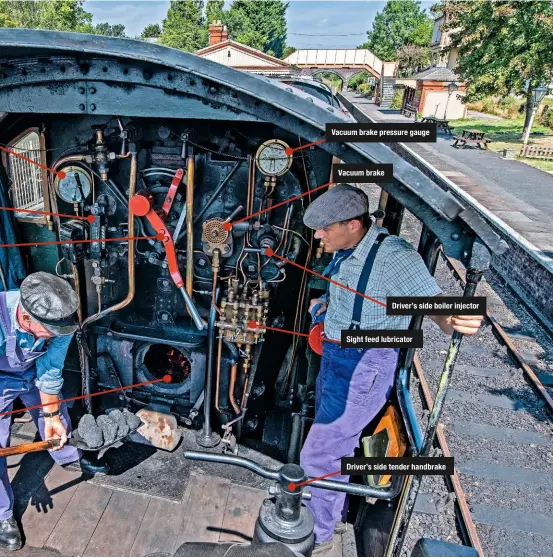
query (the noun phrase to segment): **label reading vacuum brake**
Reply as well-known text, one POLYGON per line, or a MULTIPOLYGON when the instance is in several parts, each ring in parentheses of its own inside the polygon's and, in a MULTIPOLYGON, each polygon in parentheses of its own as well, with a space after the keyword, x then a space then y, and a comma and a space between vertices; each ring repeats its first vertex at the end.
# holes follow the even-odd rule
POLYGON ((391 457, 347 457, 341 459, 341 473, 344 475, 383 474, 402 475, 454 475, 454 461, 453 457, 438 457, 440 458, 429 457, 393 458, 391 457))
POLYGON ((387 315, 484 315, 486 311, 486 297, 477 297, 433 296, 431 297, 387 297, 387 306, 386 311, 387 315))
POLYGON ((341 330, 341 347, 350 348, 402 348, 406 347, 419 348, 423 347, 423 330, 341 330))
POLYGON ((327 142, 436 142, 436 123, 431 123, 326 123, 326 136, 325 138, 327 142))
POLYGON ((393 164, 337 164, 333 166, 332 180, 336 183, 347 182, 353 179, 357 183, 388 183, 393 181, 393 164))

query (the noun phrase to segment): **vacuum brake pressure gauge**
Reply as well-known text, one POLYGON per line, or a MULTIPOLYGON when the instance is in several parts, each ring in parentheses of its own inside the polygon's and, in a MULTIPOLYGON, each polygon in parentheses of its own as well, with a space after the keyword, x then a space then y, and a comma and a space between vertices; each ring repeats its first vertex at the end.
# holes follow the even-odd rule
POLYGON ((68 166, 63 168, 66 177, 61 178, 57 174, 54 183, 54 187, 60 198, 66 202, 75 204, 84 202, 91 192, 92 188, 92 179, 91 175, 81 168, 76 166, 68 166))
POLYGON ((290 169, 292 162, 292 156, 286 154, 285 150, 290 147, 284 142, 277 139, 273 139, 265 142, 258 148, 255 159, 258 168, 265 176, 280 176, 284 174, 290 169))

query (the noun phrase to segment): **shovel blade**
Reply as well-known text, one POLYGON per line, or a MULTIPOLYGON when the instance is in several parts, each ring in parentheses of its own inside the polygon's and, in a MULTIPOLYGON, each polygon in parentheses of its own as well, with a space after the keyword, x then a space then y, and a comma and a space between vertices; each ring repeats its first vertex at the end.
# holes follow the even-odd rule
POLYGON ((175 449, 179 442, 182 435, 177 423, 176 419, 172 414, 160 412, 146 407, 136 413, 143 423, 132 437, 133 441, 141 441, 160 449, 171 451, 175 449), (138 434, 142 440, 136 440, 138 434))

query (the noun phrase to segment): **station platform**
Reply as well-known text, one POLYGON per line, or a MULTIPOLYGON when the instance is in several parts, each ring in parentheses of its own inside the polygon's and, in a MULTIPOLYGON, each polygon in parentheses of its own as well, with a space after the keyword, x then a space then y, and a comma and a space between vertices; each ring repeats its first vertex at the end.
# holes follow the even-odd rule
MULTIPOLYGON (((453 141, 451 137, 439 135, 436 143, 410 143, 406 145, 505 223, 534 247, 539 258, 553 271, 553 230, 551 226, 553 211, 553 175, 535 168, 520 161, 504 159, 497 153, 476 149, 456 149, 452 147, 453 141)), ((343 96, 371 118, 378 122, 413 123, 413 118, 408 119, 397 111, 381 109, 374 102, 353 92, 342 92, 343 96)))

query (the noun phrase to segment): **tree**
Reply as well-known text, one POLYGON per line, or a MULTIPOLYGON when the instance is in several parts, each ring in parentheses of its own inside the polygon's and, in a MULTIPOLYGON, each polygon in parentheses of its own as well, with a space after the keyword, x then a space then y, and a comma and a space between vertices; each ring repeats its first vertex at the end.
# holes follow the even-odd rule
POLYGON ((225 16, 224 7, 224 0, 207 0, 205 10, 205 21, 207 26, 215 21, 224 21, 225 16))
POLYGON ((548 86, 553 78, 553 6, 551 2, 511 0, 498 0, 492 3, 485 0, 475 0, 468 2, 445 0, 436 7, 447 16, 443 30, 450 30, 451 46, 459 49, 457 73, 468 85, 465 101, 474 101, 490 95, 524 94, 526 98, 526 116, 524 130, 528 127, 532 108, 531 90, 541 84, 548 86))
POLYGON ((83 10, 83 0, 53 0, 46 2, 35 0, 13 0, 0 2, 0 24, 4 26, 20 28, 43 29, 66 31, 72 31, 89 32, 92 27, 92 14, 83 10))
POLYGON ((420 2, 413 0, 389 0, 382 11, 376 14, 371 30, 367 32, 367 41, 358 47, 369 49, 384 61, 390 61, 395 59, 397 50, 405 45, 412 44, 419 46, 425 46, 430 43, 433 27, 433 23, 425 13, 420 10, 420 2))
POLYGON ((431 48, 410 44, 399 48, 396 53, 399 71, 398 72, 400 76, 411 76, 428 66, 431 58, 431 48))
POLYGON ((156 23, 157 24, 150 24, 145 27, 140 36, 140 38, 144 39, 147 38, 155 38, 160 37, 160 36, 162 32, 160 25, 156 23))
POLYGON ((163 22, 163 26, 160 41, 164 45, 190 52, 194 52, 207 45, 207 30, 204 24, 203 15, 203 0, 172 0, 166 18, 163 22))
POLYGON ((107 23, 100 23, 95 26, 93 32, 95 34, 108 36, 115 37, 125 37, 125 26, 121 24, 109 25, 111 24, 107 23))
POLYGON ((285 59, 292 54, 297 50, 295 47, 291 46, 286 46, 283 51, 282 58, 283 59, 285 59))
POLYGON ((230 37, 239 42, 253 47, 275 56, 282 57, 286 43, 287 30, 286 19, 286 11, 288 7, 288 3, 282 0, 266 0, 262 1, 240 0, 234 0, 228 11, 224 15, 224 20, 228 27, 230 37))

